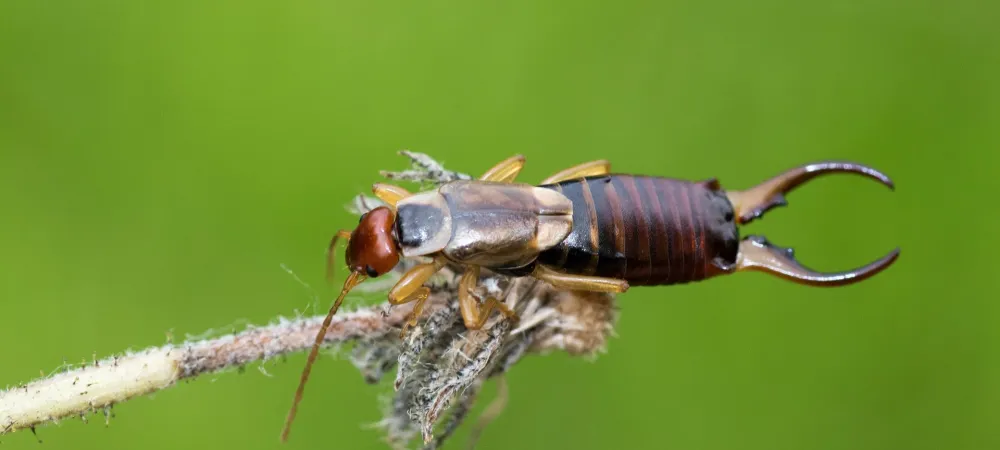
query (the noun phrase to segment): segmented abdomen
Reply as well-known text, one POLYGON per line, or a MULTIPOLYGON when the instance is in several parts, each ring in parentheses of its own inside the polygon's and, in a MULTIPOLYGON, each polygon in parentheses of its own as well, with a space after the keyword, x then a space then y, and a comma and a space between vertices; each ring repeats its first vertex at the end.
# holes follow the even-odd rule
POLYGON ((661 285, 697 281, 719 273, 718 264, 734 264, 738 245, 738 233, 733 217, 733 207, 714 181, 695 182, 657 177, 621 175, 609 175, 572 180, 544 186, 561 192, 573 202, 573 227, 569 236, 556 246, 545 251, 539 257, 538 262, 563 272, 628 280, 631 285, 661 285))

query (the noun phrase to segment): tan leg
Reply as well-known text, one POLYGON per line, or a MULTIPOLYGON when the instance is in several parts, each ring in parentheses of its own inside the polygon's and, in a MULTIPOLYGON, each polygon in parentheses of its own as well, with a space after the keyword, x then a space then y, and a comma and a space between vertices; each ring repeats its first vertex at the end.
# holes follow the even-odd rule
POLYGON ((482 328, 492 312, 494 308, 498 308, 507 317, 515 321, 519 320, 517 314, 502 303, 491 297, 486 300, 481 306, 472 294, 477 284, 480 270, 478 266, 468 268, 462 277, 459 284, 459 299, 460 311, 467 330, 477 330, 482 328))
POLYGON ((509 183, 514 181, 525 164, 525 157, 521 155, 515 155, 499 163, 490 169, 479 178, 483 181, 488 181, 509 183))
POLYGON ((417 301, 403 326, 400 337, 404 337, 409 327, 414 326, 430 293, 430 289, 423 285, 447 263, 443 258, 439 258, 430 263, 422 264, 414 267, 404 274, 388 294, 388 300, 391 305, 399 305, 417 301))
POLYGON ((540 280, 545 281, 557 288, 571 290, 597 292, 620 293, 626 292, 629 287, 628 281, 608 278, 578 275, 565 274, 557 272, 539 263, 531 275, 540 280))
POLYGON ((412 194, 403 188, 393 185, 381 183, 375 183, 372 188, 374 195, 394 209, 398 201, 410 196, 412 194))
POLYGON ((596 176, 610 174, 610 162, 606 160, 596 160, 568 168, 554 174, 540 182, 540 185, 556 183, 562 181, 590 176, 596 176))

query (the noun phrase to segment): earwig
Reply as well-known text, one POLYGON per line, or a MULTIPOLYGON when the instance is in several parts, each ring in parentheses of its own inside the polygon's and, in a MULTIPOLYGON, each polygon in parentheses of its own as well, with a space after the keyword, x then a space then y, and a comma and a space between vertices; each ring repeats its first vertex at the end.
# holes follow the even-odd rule
POLYGON ((415 303, 401 333, 415 324, 431 291, 423 285, 448 263, 464 267, 458 290, 460 312, 467 329, 481 329, 494 309, 515 321, 518 315, 493 297, 480 304, 473 295, 482 268, 511 277, 531 276, 562 290, 623 293, 631 286, 661 286, 688 283, 737 272, 758 271, 809 286, 830 287, 854 284, 882 272, 898 259, 899 248, 864 266, 837 273, 816 272, 797 262, 792 250, 775 246, 762 236, 750 235, 740 240, 738 226, 748 223, 775 207, 786 205, 784 195, 816 176, 837 173, 864 175, 894 190, 893 182, 879 171, 861 164, 831 161, 812 163, 789 170, 743 192, 724 190, 717 179, 690 181, 663 177, 611 174, 609 161, 598 160, 571 167, 550 176, 536 186, 514 182, 526 161, 520 154, 499 163, 476 180, 456 180, 430 191, 413 194, 397 186, 375 183, 373 193, 386 204, 363 214, 356 229, 338 231, 329 244, 327 277, 332 277, 334 247, 341 238, 347 240, 346 258, 350 273, 321 327, 308 358, 281 439, 286 440, 311 369, 326 331, 346 294, 365 279, 389 273, 403 257, 428 257, 432 261, 410 268, 387 294, 390 305, 415 303))

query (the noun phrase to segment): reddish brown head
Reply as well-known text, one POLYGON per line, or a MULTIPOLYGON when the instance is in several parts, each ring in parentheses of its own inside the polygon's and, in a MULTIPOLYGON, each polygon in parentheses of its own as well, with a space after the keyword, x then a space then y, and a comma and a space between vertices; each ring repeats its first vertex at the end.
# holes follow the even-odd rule
POLYGON ((342 230, 335 234, 328 247, 327 272, 328 281, 332 281, 334 253, 335 246, 339 239, 346 238, 348 242, 346 253, 347 264, 351 272, 345 281, 342 290, 322 323, 308 358, 281 436, 282 441, 286 441, 313 364, 332 320, 347 293, 367 278, 380 276, 392 270, 400 260, 399 248, 393 235, 395 212, 388 207, 382 206, 373 209, 363 215, 353 232, 342 230))
POLYGON ((351 233, 346 252, 346 258, 348 266, 352 272, 362 273, 370 277, 377 277, 390 271, 396 266, 400 258, 399 250, 393 235, 395 216, 394 212, 386 206, 375 208, 361 216, 358 227, 351 233))

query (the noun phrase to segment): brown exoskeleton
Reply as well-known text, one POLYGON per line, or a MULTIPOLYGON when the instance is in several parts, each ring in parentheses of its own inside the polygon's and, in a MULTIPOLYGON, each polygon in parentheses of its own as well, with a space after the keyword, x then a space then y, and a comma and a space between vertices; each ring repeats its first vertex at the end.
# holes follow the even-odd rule
POLYGON ((526 161, 520 154, 497 164, 477 180, 454 181, 415 195, 394 185, 375 184, 372 192, 388 206, 380 206, 363 215, 354 231, 340 230, 330 243, 329 268, 337 239, 348 239, 346 258, 351 272, 320 330, 306 365, 281 439, 285 440, 324 334, 347 292, 369 277, 377 277, 391 271, 403 257, 430 256, 431 261, 408 270, 387 294, 390 305, 416 302, 404 328, 414 325, 430 292, 423 284, 450 262, 465 268, 458 291, 461 315, 468 329, 480 329, 494 309, 515 320, 517 315, 494 297, 480 304, 472 294, 482 267, 505 276, 531 276, 564 290, 623 293, 632 285, 657 286, 693 282, 724 274, 757 270, 811 286, 840 286, 864 280, 889 267, 899 256, 899 248, 866 266, 839 273, 819 273, 796 263, 791 250, 774 246, 761 236, 748 236, 740 240, 737 225, 748 223, 772 208, 786 204, 783 195, 815 176, 836 172, 860 174, 893 188, 892 180, 875 169, 849 162, 819 162, 792 169, 746 191, 725 191, 715 179, 695 182, 661 177, 611 174, 609 162, 601 160, 581 164, 554 174, 537 186, 513 182, 526 161))

